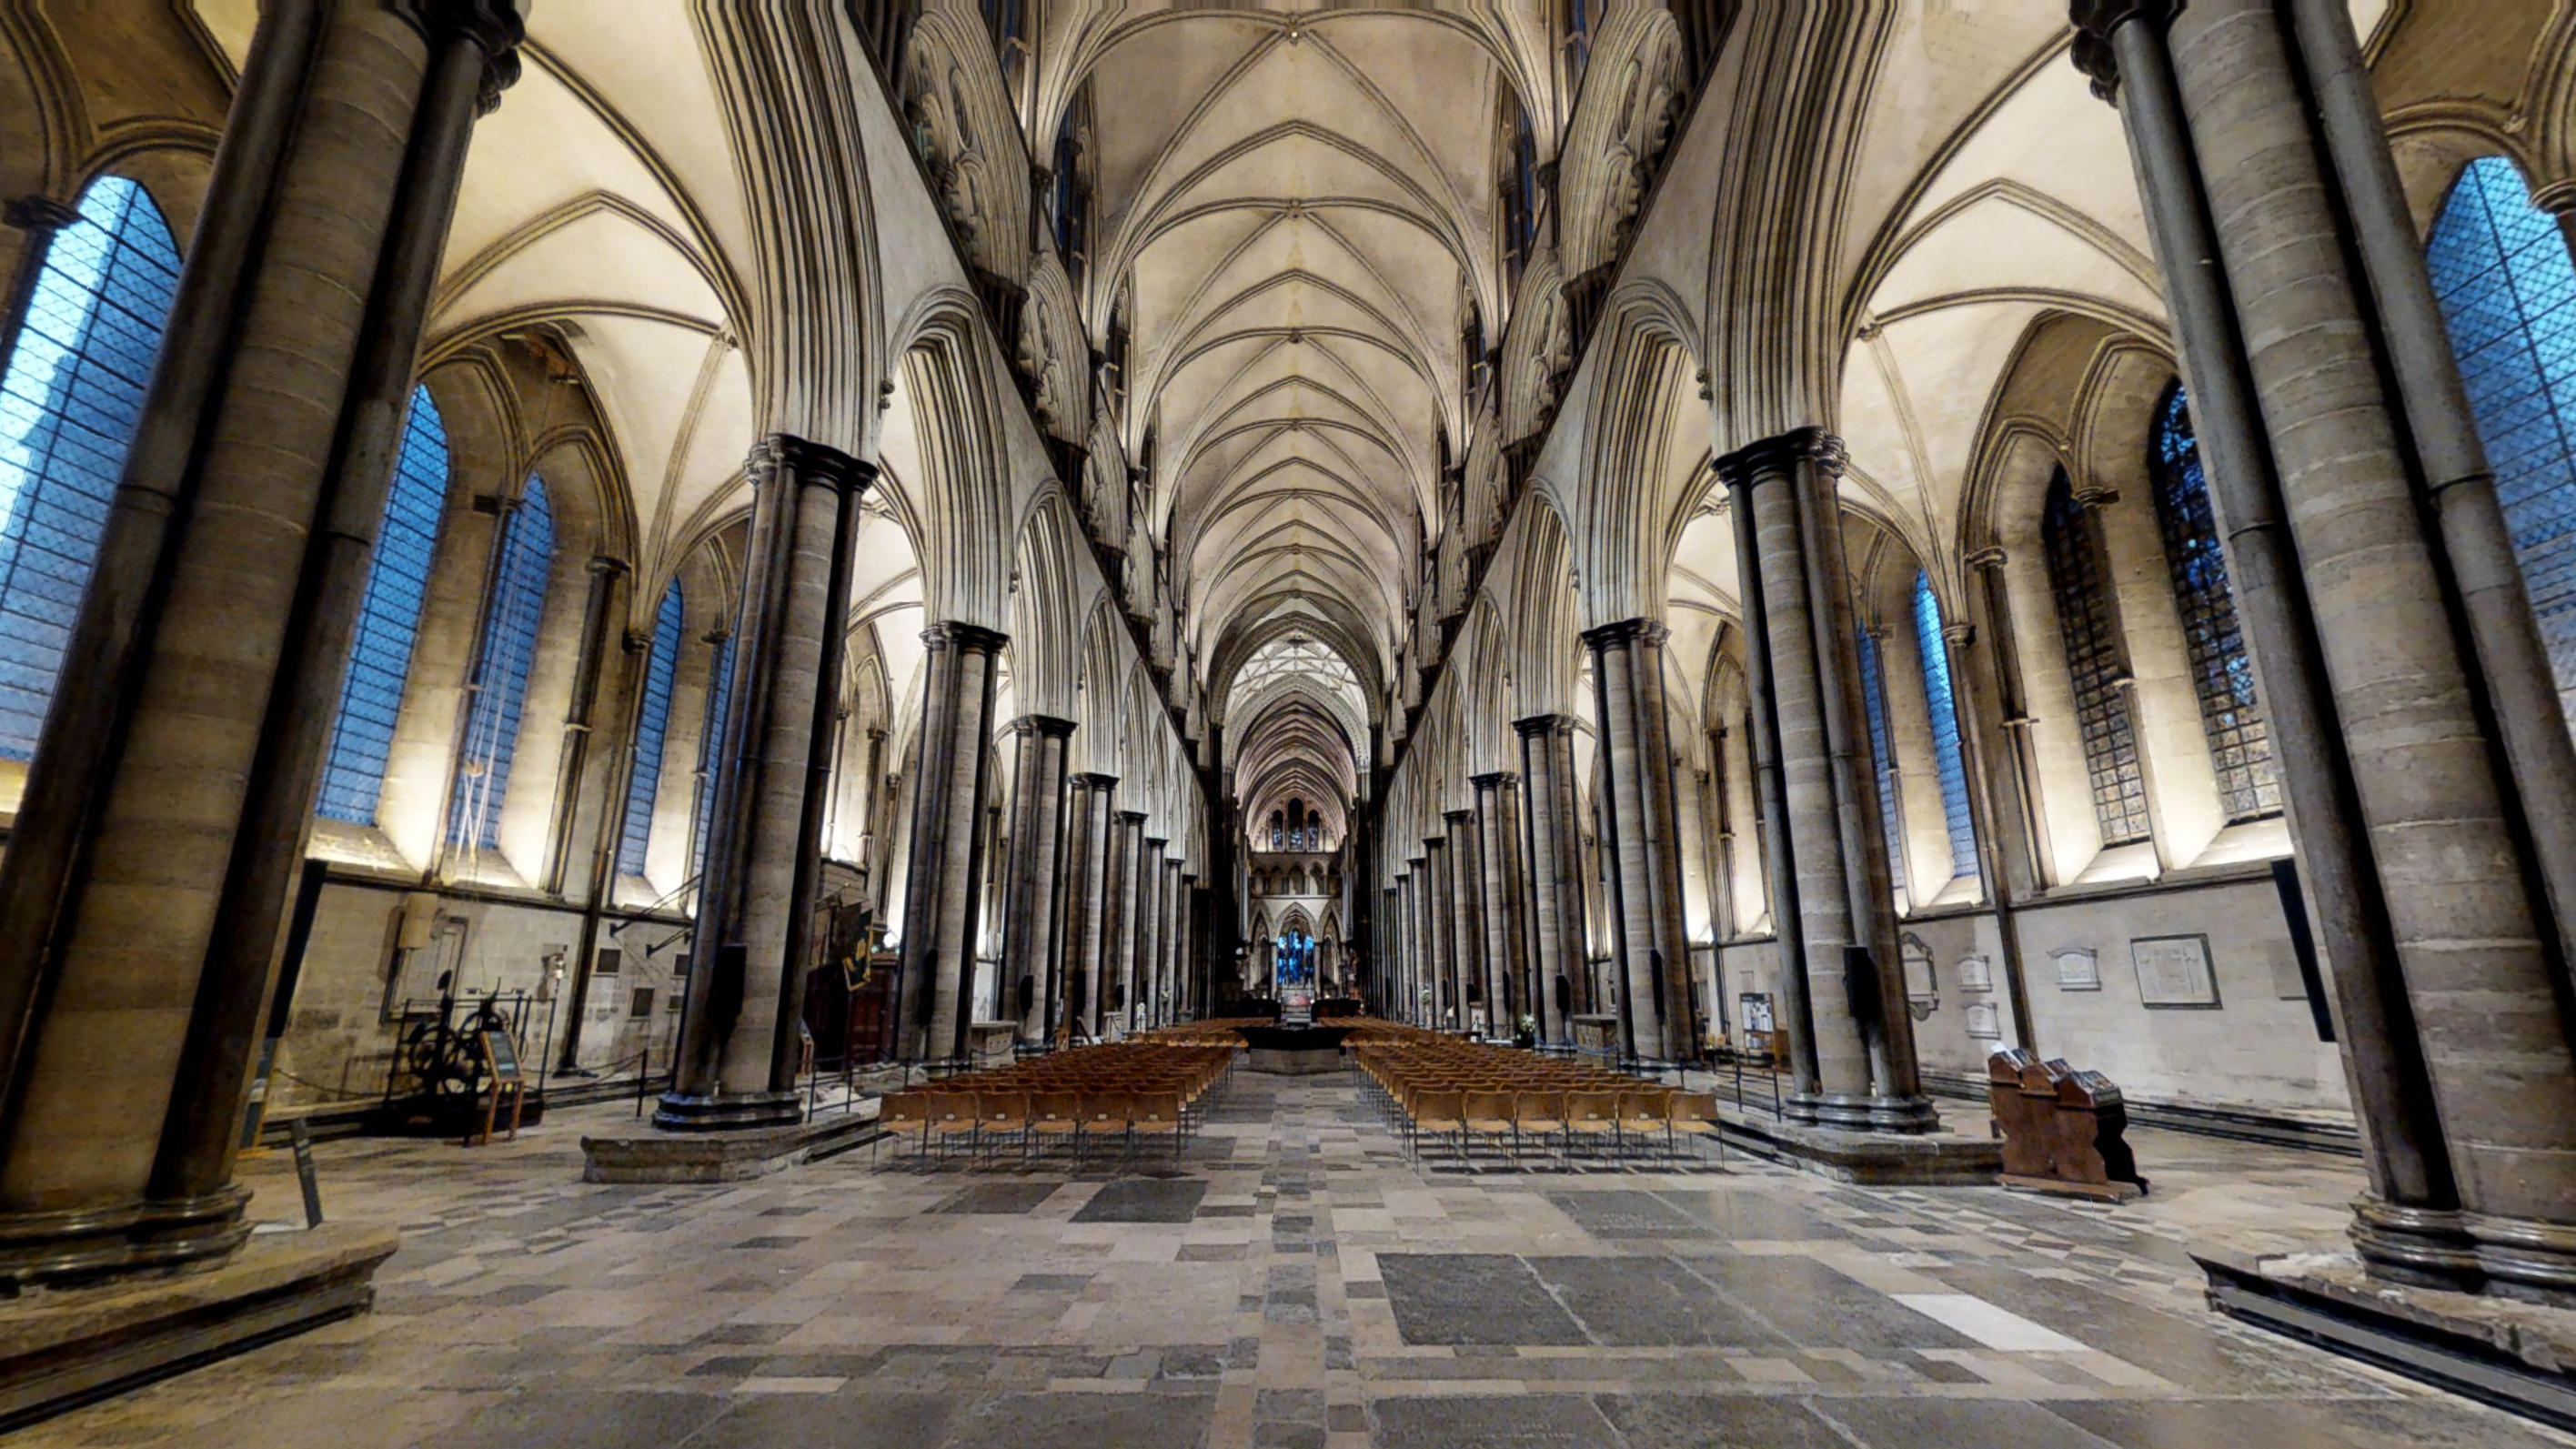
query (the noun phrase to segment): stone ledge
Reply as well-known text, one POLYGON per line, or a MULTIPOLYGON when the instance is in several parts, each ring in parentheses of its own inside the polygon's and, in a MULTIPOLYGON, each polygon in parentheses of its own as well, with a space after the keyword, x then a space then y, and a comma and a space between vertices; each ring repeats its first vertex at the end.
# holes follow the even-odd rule
POLYGON ((310 1231, 256 1235, 241 1251, 218 1266, 183 1274, 98 1288, 41 1292, 0 1305, 0 1432, 367 1310, 374 1300, 373 1274, 399 1245, 392 1228, 353 1224, 328 1224, 310 1231))
POLYGON ((2385 1283, 2368 1277, 2347 1243, 2324 1238, 2310 1252, 2267 1252, 2252 1243, 2221 1238, 2194 1241, 2187 1248, 2208 1276, 2210 1305, 2233 1317, 2563 1429, 2576 1429, 2576 1312, 2508 1299, 2385 1283))
POLYGON ((1721 1099, 1720 1116, 1728 1144, 1780 1164, 1855 1185, 1880 1186, 1994 1185, 2002 1170, 2002 1147, 2000 1141, 1948 1131, 1915 1135, 1842 1131, 1780 1120, 1765 1113, 1749 1113, 1721 1099))
POLYGON ((606 1184, 744 1182, 866 1144, 877 1132, 878 1101, 871 1099, 858 1107, 790 1126, 690 1133, 651 1131, 582 1137, 585 1182, 606 1184))

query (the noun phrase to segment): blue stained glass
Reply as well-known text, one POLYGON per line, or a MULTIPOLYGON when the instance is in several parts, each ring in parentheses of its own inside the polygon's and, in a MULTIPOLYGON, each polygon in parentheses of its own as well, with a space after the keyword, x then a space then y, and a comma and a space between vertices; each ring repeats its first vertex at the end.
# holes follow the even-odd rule
POLYGON ((442 420, 425 386, 415 392, 389 491, 386 512, 374 551, 317 806, 322 816, 363 825, 374 824, 429 578, 449 474, 449 454, 442 420))
POLYGON ((2268 733, 2228 581, 2228 574, 2184 390, 2178 382, 2169 387, 2157 411, 2150 448, 2155 500, 2171 582, 2222 804, 2231 823, 2279 815, 2283 807, 2268 733))
POLYGON ((620 844, 618 872, 641 877, 645 872, 672 702, 677 657, 683 641, 683 595, 676 579, 668 586, 662 600, 647 667, 620 844))
POLYGON ((703 872, 715 805, 716 783, 724 753, 729 707, 735 635, 728 631, 716 647, 707 697, 708 707, 701 746, 700 774, 696 813, 693 871, 703 872))
POLYGON ((144 190, 132 180, 108 175, 94 182, 82 198, 78 221, 54 233, 0 380, 0 758, 32 759, 140 413, 178 277, 180 258, 166 223, 144 190))
POLYGON ((1918 571, 1913 600, 1915 628, 1922 669, 1936 770, 1956 877, 1976 878, 1979 874, 1975 833, 1967 787, 1955 695, 1937 598, 1925 573, 1918 571))
POLYGON ((2105 849, 2147 841, 2151 836, 2141 754, 2122 686, 2128 672, 2112 602, 2108 563, 2099 537, 2075 500, 2063 468, 2054 475, 2044 506, 2041 536, 2064 646, 2079 735, 2082 741, 2102 845, 2105 849))
POLYGON ((2427 259, 2491 467, 2526 589, 2562 696, 2576 701, 2576 436, 2576 269, 2555 219, 2533 205, 2523 178, 2510 160, 2486 156, 2467 166, 2432 230, 2427 259))
POLYGON ((1902 831, 1897 794, 1897 782, 1891 766, 1882 660, 1876 640, 1865 629, 1856 632, 1864 700, 1892 887, 1902 890, 1906 884, 1902 831))
POLYGON ((508 516, 476 670, 449 826, 450 840, 480 849, 496 849, 528 683, 549 586, 554 550, 554 526, 543 480, 532 476, 517 507, 508 516))

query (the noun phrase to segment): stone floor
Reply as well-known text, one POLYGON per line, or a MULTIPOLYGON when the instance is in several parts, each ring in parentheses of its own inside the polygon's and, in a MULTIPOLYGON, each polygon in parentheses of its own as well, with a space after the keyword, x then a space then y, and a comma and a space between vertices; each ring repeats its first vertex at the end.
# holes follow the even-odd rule
MULTIPOLYGON (((1935 1449, 2033 1444, 2060 1449, 2440 1449, 2576 1442, 2211 1316, 2180 1241, 2200 1224, 2257 1216, 2287 1228, 2335 1224, 2354 1185, 2351 1163, 2149 1132, 2136 1135, 2156 1195, 2123 1209, 2070 1205, 1983 1189, 1857 1190, 1741 1161, 1677 1172, 1464 1173, 1411 1166, 1349 1077, 1276 1080, 1239 1075, 1186 1159, 1112 1172, 873 1170, 864 1151, 753 1184, 696 1188, 582 1186, 576 1133, 613 1108, 570 1112, 511 1146, 349 1142, 319 1148, 327 1210, 336 1218, 398 1221, 405 1245, 384 1273, 376 1312, 25 1431, 10 1447, 148 1445, 355 1449, 431 1444, 714 1449, 816 1445, 1327 1449, 1389 1445, 1935 1449)), ((299 1215, 281 1158, 255 1165, 262 1207, 299 1215)))

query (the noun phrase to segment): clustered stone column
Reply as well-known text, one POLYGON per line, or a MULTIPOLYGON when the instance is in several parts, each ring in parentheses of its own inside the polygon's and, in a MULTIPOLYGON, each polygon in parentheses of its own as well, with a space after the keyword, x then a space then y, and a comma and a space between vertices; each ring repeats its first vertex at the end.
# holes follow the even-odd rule
POLYGON ((1063 863, 1051 989, 1044 1000, 1045 1040, 1052 1045, 1074 1036, 1088 977, 1082 965, 1092 903, 1091 885, 1107 812, 1100 776, 1078 773, 1069 779, 1065 812, 1063 863))
POLYGON ((286 904, 301 867, 315 797, 473 123, 515 76, 522 23, 514 3, 336 3, 270 6, 255 35, 0 876, 0 1293, 220 1259, 248 1238, 233 1167, 242 1109, 286 904))
POLYGON ((1582 636, 1593 655, 1596 698, 1605 754, 1603 801, 1604 855, 1609 866, 1610 910, 1623 1048, 1632 1059, 1688 1061, 1698 1053, 1696 1010, 1682 904, 1678 826, 1662 660, 1667 630, 1652 620, 1632 619, 1594 628, 1582 636))
POLYGON ((925 693, 898 983, 905 1061, 960 1063, 968 1054, 976 963, 974 953, 984 860, 985 788, 999 656, 1009 639, 989 628, 951 620, 925 629, 925 693))
POLYGON ((1483 860, 1482 911, 1494 1034, 1507 1038, 1516 1034, 1519 1017, 1529 1009, 1530 992, 1526 948, 1525 907, 1522 888, 1526 878, 1520 861, 1519 776, 1508 771, 1474 776, 1483 860))
POLYGON ((1181 969, 1184 959, 1181 938, 1184 915, 1182 905, 1187 887, 1184 872, 1185 860, 1173 855, 1165 861, 1154 1024, 1169 1025, 1177 1021, 1182 1005, 1181 969))
POLYGON ((1056 921, 1065 854, 1062 848, 1067 806, 1066 758, 1076 722, 1050 716, 1029 714, 1009 726, 1017 755, 1011 838, 1015 846, 1009 866, 1003 949, 1004 989, 1017 994, 1006 1009, 1019 1020, 1018 1040, 1027 1046, 1044 1042, 1056 988, 1056 921))
POLYGON ((1453 955, 1453 967, 1457 993, 1460 1030, 1473 1030, 1475 1005, 1486 1005, 1489 1022, 1493 1011, 1486 986, 1487 966, 1481 908, 1482 844, 1478 836, 1476 812, 1470 807, 1445 811, 1443 817, 1448 826, 1448 889, 1444 900, 1453 955))
POLYGON ((772 1125, 801 1119, 794 1078, 801 1059, 799 1028, 831 774, 831 734, 836 718, 860 494, 876 470, 836 449, 775 434, 754 448, 747 466, 755 494, 746 580, 694 939, 697 962, 683 1010, 673 1082, 653 1120, 672 1131, 772 1125))
POLYGON ((1464 1005, 1456 989, 1455 951, 1451 931, 1450 893, 1452 888, 1448 847, 1445 837, 1434 837, 1424 841, 1427 876, 1422 874, 1421 907, 1433 995, 1429 1005, 1430 1025, 1436 1029, 1464 1028, 1464 1005))
POLYGON ((1114 814, 1104 898, 1105 915, 1098 971, 1102 985, 1090 1026, 1094 1037, 1105 1037, 1112 1019, 1122 1019, 1132 999, 1132 966, 1138 909, 1137 887, 1145 815, 1141 811, 1121 810, 1114 814))
POLYGON ((2382 1276, 2563 1300, 2576 1291, 2576 1059, 2557 973, 2565 969, 2569 809, 2565 730, 2523 596, 2510 582, 2510 550, 2347 12, 2301 0, 2196 0, 2186 9, 2135 0, 2076 3, 2076 61, 2122 112, 2182 348, 2194 419, 2244 623, 2278 739, 2295 843, 2334 983, 2341 1046, 2363 1133, 2369 1181, 2352 1233, 2365 1264, 2382 1276))
POLYGON ((1167 838, 1144 837, 1141 842, 1136 891, 1138 906, 1133 972, 1135 991, 1129 1002, 1128 1027, 1131 1032, 1153 1027, 1157 987, 1157 970, 1162 918, 1162 891, 1168 842, 1167 838))
POLYGON ((1869 749, 1836 486, 1843 455, 1838 440, 1811 427, 1752 445, 1718 461, 1718 472, 1729 488, 1749 614, 1759 614, 1746 648, 1768 709, 1757 706, 1756 760, 1765 770, 1766 809, 1775 798, 1779 815, 1766 823, 1781 869, 1773 871, 1774 919, 1782 925, 1781 972, 1799 972, 1798 989, 1782 991, 1801 1075, 1790 1108, 1796 1119, 1848 1130, 1929 1131, 1938 1120, 1922 1092, 1898 960, 1893 898, 1869 749), (1813 1084, 1804 1076, 1810 1052, 1815 1063, 1813 1084))
POLYGON ((1522 743, 1523 773, 1527 783, 1527 840, 1532 955, 1536 972, 1535 1010, 1543 1043, 1560 1046, 1571 1041, 1571 1015, 1590 1009, 1589 970, 1585 955, 1581 845, 1572 749, 1576 722, 1568 715, 1548 714, 1525 717, 1514 724, 1522 743))
POLYGON ((1428 952, 1421 928, 1420 894, 1427 864, 1425 856, 1414 856, 1407 859, 1407 869, 1398 875, 1398 918, 1403 940, 1403 977, 1397 1009, 1398 1018, 1424 1027, 1435 1024, 1422 995, 1430 980, 1427 965, 1428 952))

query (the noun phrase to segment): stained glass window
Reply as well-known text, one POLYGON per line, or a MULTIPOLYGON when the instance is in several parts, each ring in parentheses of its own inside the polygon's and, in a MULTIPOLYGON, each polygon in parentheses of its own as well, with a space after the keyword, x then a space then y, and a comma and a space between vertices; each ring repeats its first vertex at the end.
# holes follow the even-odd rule
POLYGON ((2102 545, 2075 502, 2063 469, 2052 480, 2043 514, 2042 536, 2103 848, 2137 843, 2151 836, 2139 746, 2124 689, 2126 671, 2102 545))
POLYGON ((1907 886, 1897 779, 1892 767, 1882 659, 1877 640, 1864 629, 1856 632, 1862 687, 1891 885, 1900 890, 1907 886))
POLYGON ((2278 815, 2282 806, 2266 721, 2257 696, 2252 665, 2243 642, 2202 465, 2182 385, 2175 383, 2159 405, 2150 446, 2155 499, 2173 591, 2223 808, 2232 823, 2278 815))
POLYGON ((715 805, 716 783, 725 750, 735 635, 727 631, 715 648, 707 696, 708 706, 702 735, 693 850, 693 871, 703 873, 715 805))
POLYGON ((417 389, 396 460, 385 514, 372 558, 317 806, 320 815, 362 825, 373 825, 423 607, 449 474, 449 458, 443 422, 426 388, 417 389))
POLYGON ((449 839, 479 849, 498 848, 502 813, 549 584, 554 547, 554 528, 547 492, 541 478, 530 477, 520 502, 507 517, 484 633, 453 796, 449 839))
POLYGON ((1978 877, 1977 847, 1966 779, 1955 695, 1938 600, 1925 573, 1918 571, 1913 597, 1914 622, 1923 675, 1935 765, 1956 877, 1978 877))
POLYGON ((0 758, 32 759, 140 413, 181 263, 167 224, 144 190, 132 180, 111 176, 94 181, 82 198, 77 221, 54 233, 0 378, 0 758))
POLYGON ((2576 269, 2555 219, 2535 206, 2515 165, 2499 156, 2474 160, 2464 171, 2433 229, 2427 257, 2533 609, 2563 697, 2576 704, 2576 269))
POLYGON ((618 869, 621 874, 641 876, 646 872, 654 811, 662 770, 678 654, 683 642, 683 594, 676 579, 665 590, 648 659, 620 842, 618 869))

